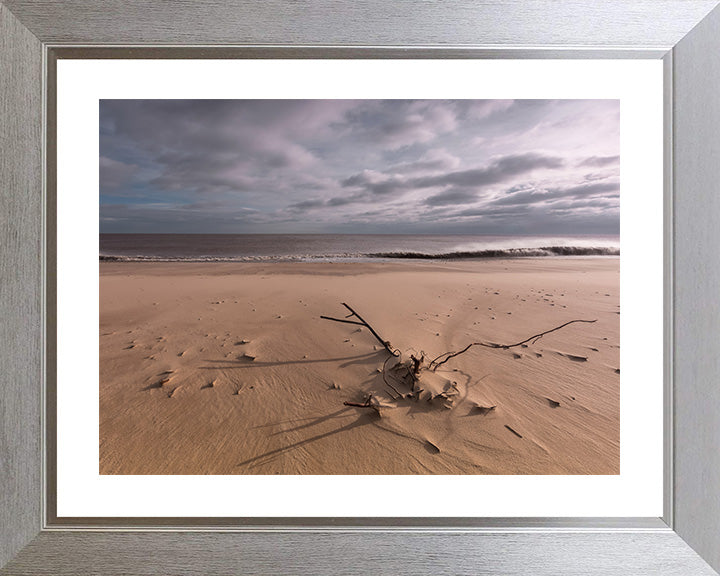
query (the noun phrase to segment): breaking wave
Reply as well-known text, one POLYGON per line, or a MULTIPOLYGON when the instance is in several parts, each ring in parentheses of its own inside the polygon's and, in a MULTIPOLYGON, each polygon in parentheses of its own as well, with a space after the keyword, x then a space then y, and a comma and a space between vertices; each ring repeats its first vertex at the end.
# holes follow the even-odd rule
POLYGON ((448 260, 502 258, 581 256, 619 256, 620 248, 607 246, 544 246, 546 247, 500 248, 473 250, 460 250, 441 253, 405 251, 396 251, 365 253, 340 253, 246 256, 172 256, 100 254, 100 261, 113 262, 265 262, 299 262, 346 261, 376 259, 403 259, 448 260))
POLYGON ((613 247, 560 246, 548 246, 533 248, 511 248, 458 251, 443 253, 401 252, 385 252, 370 254, 366 256, 374 258, 419 259, 462 259, 485 258, 508 258, 531 257, 572 256, 618 256, 620 252, 619 248, 613 247))

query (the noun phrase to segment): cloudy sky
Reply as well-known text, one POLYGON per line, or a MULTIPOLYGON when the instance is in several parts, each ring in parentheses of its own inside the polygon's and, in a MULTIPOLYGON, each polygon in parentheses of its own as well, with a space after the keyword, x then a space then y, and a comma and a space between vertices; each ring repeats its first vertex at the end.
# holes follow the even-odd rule
POLYGON ((325 233, 619 234, 619 100, 464 100, 452 101, 430 100, 235 100, 102 100, 100 106, 100 232, 243 233, 325 233))

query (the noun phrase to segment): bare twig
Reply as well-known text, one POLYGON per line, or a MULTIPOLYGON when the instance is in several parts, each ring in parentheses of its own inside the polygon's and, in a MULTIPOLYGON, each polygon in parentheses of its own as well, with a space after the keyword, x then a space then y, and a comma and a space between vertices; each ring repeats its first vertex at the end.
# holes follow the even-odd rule
POLYGON ((519 342, 512 344, 501 344, 481 342, 473 342, 460 351, 452 353, 448 352, 442 354, 430 362, 429 368, 434 371, 440 366, 448 361, 452 358, 464 353, 474 346, 481 346, 496 349, 507 349, 519 346, 531 341, 534 343, 543 336, 550 333, 558 330, 570 324, 579 322, 586 323, 593 323, 597 320, 585 320, 580 319, 576 320, 572 320, 554 328, 531 336, 519 342))
POLYGON ((361 403, 346 401, 343 404, 347 406, 357 407, 364 408, 376 408, 371 402, 373 398, 373 396, 371 393, 367 398, 364 403, 361 403))
POLYGON ((389 356, 385 361, 383 365, 382 371, 382 375, 384 383, 390 388, 400 397, 404 396, 387 380, 386 375, 386 367, 387 363, 393 356, 389 356))
POLYGON ((412 367, 407 367, 408 373, 410 377, 411 381, 411 392, 415 392, 415 384, 418 380, 422 364, 424 360, 424 354, 421 354, 420 359, 413 355, 410 356, 412 364, 412 367))
POLYGON ((511 432, 516 436, 520 438, 523 438, 523 436, 511 427, 509 425, 505 424, 504 426, 511 432))
POLYGON ((384 340, 372 327, 369 323, 364 320, 361 316, 346 303, 341 304, 348 309, 352 313, 345 318, 349 318, 355 316, 359 321, 359 322, 343 319, 339 319, 325 316, 321 316, 322 319, 332 320, 333 321, 360 325, 365 326, 390 354, 396 357, 400 356, 400 352, 392 347, 389 341, 384 340))
POLYGON ((342 403, 346 406, 356 407, 363 408, 373 408, 374 406, 367 402, 365 403, 361 403, 346 401, 342 403))

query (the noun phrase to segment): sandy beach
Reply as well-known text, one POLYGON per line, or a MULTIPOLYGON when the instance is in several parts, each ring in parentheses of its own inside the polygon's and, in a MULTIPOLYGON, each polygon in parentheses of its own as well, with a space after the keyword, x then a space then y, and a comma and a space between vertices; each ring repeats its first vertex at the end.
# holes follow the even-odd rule
POLYGON ((550 257, 451 262, 179 263, 100 262, 100 474, 619 474, 620 309, 618 257, 586 258, 550 257), (597 320, 594 324, 577 323, 512 349, 475 347, 422 376, 423 392, 407 398, 408 389, 390 390, 382 378, 389 354, 365 327, 324 320, 320 316, 347 317, 346 302, 407 358, 424 354, 426 361, 476 342, 511 344, 575 319, 597 320), (344 402, 364 404, 371 395, 373 407, 349 406, 344 402))

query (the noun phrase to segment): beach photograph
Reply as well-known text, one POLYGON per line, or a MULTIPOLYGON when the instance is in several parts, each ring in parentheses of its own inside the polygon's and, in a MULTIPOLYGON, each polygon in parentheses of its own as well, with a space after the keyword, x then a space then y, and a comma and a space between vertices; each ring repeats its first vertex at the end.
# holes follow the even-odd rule
POLYGON ((99 144, 99 355, 99 474, 115 475, 619 475, 620 462, 620 100, 281 100, 101 100, 99 144))

